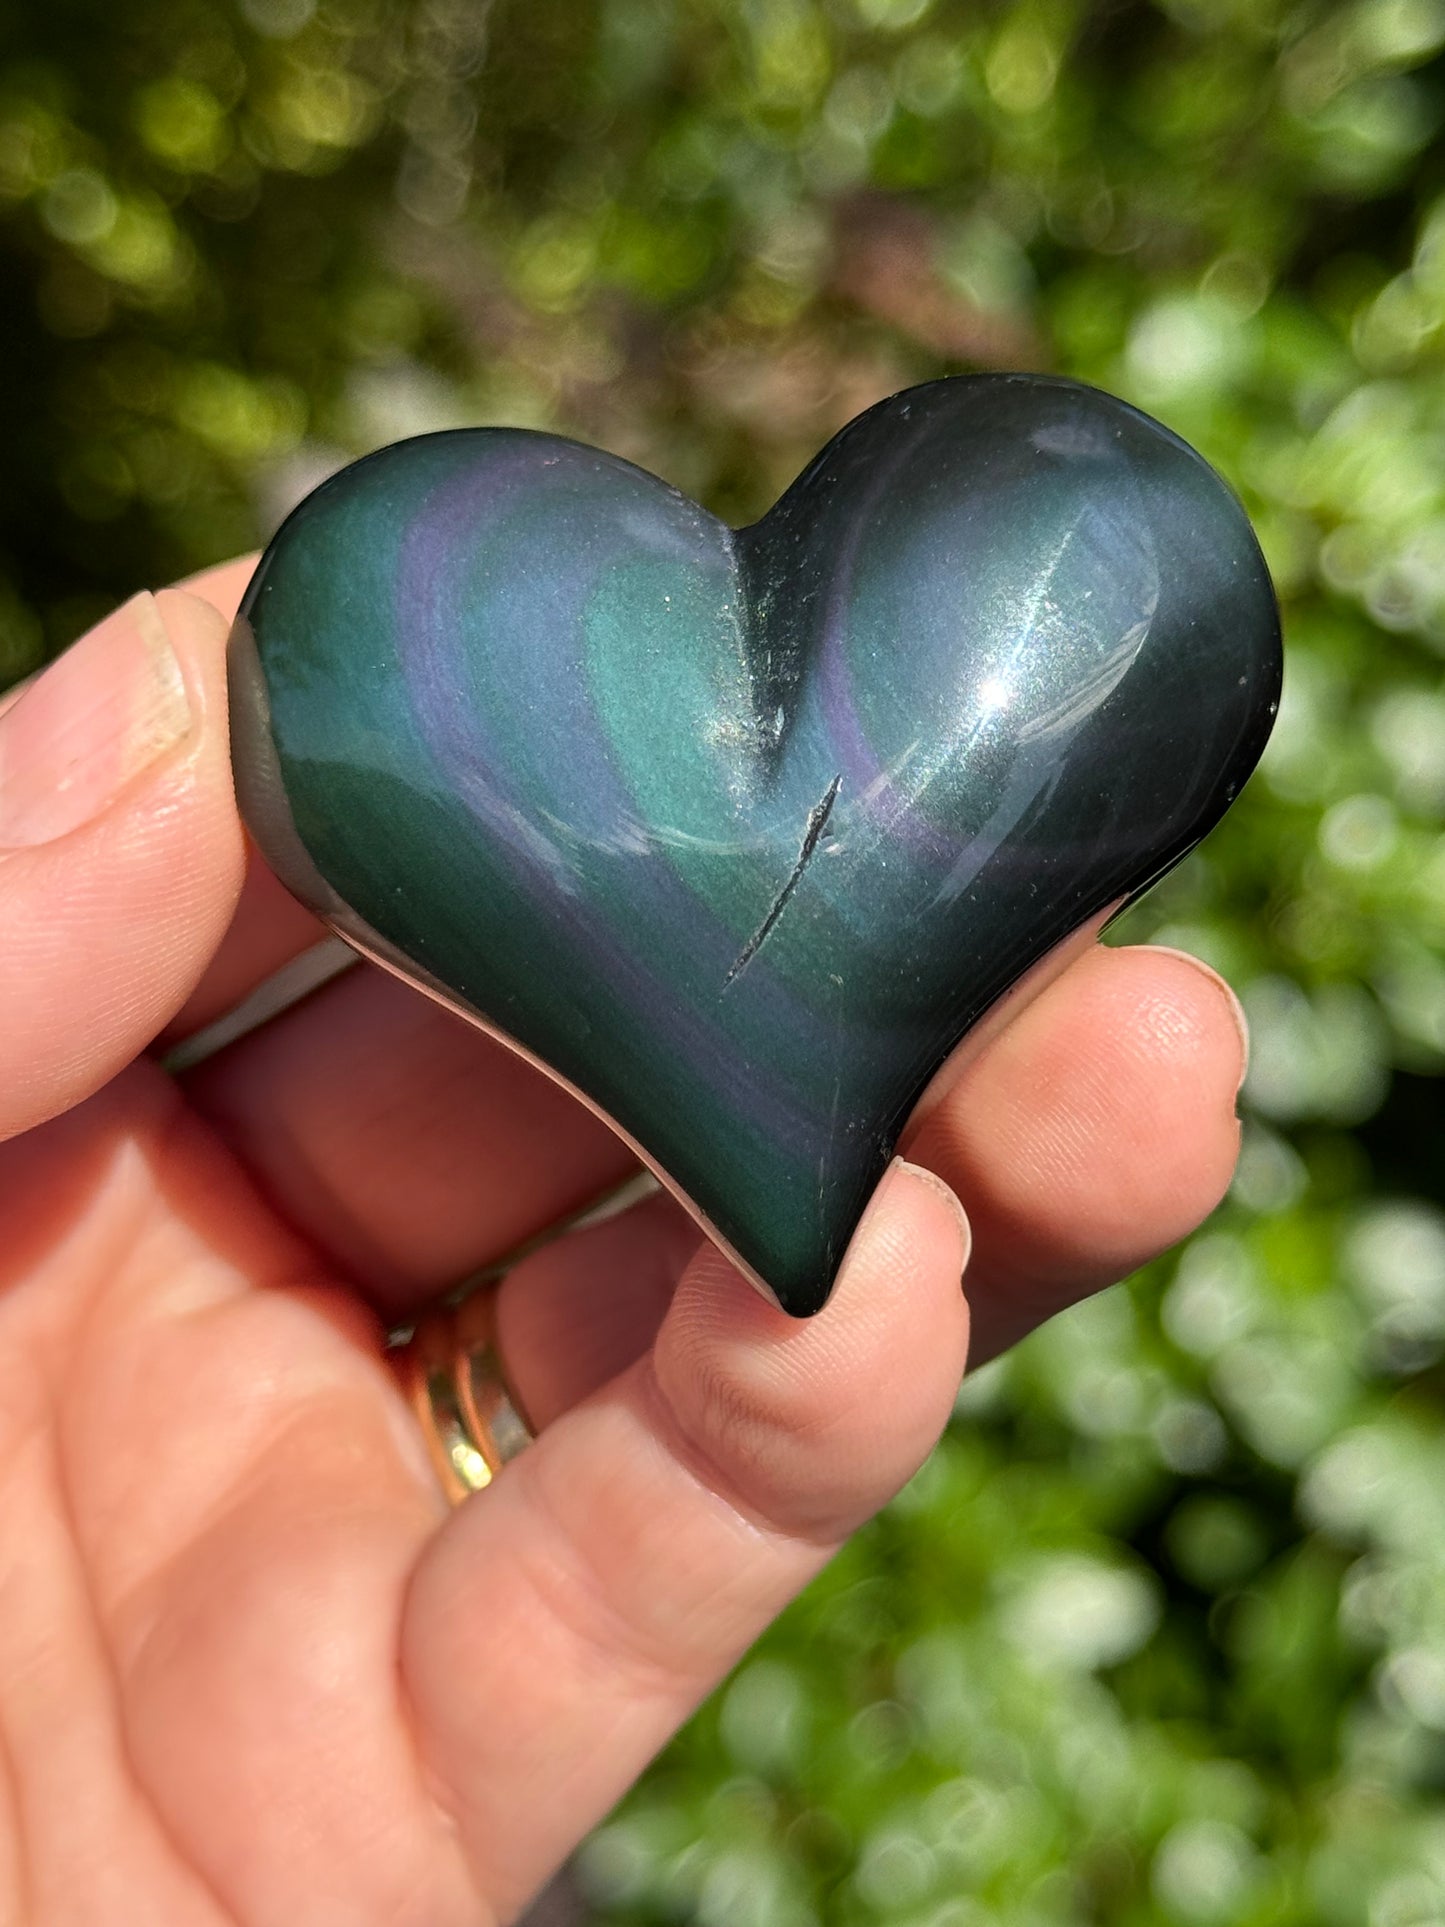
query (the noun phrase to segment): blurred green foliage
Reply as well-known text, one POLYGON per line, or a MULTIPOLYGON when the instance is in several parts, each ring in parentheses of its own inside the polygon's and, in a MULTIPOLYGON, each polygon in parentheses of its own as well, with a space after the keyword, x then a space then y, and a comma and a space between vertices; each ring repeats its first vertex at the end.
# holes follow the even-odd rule
POLYGON ((1445 1918, 1445 1190, 1437 1081, 1445 1052, 1445 0, 413 0, 9 0, 0 39, 0 682, 26 672, 120 594, 240 550, 340 459, 408 432, 468 421, 550 425, 615 448, 741 520, 760 511, 829 432, 884 392, 953 369, 1048 366, 1104 384, 1163 416, 1229 474, 1254 514, 1285 603, 1290 657, 1284 712, 1262 771, 1225 827, 1134 914, 1127 933, 1191 946, 1240 984, 1255 1028, 1244 1154, 1230 1200, 1190 1245, 969 1380, 945 1444, 907 1492, 795 1608, 584 1851, 579 1868, 600 1922, 749 1927, 1257 1923, 1434 1927, 1445 1918))

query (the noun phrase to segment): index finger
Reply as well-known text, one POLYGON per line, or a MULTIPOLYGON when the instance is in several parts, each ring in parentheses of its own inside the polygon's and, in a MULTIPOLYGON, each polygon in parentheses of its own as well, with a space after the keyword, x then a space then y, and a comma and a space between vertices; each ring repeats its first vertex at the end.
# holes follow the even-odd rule
MULTIPOLYGON (((248 836, 245 880, 232 920, 210 964, 190 998, 161 1036, 161 1045, 169 1046, 198 1032, 235 1007, 277 972, 327 937, 325 927, 278 883, 248 836)), ((258 559, 253 553, 187 578, 182 587, 208 603, 230 623, 234 618, 258 559)))
POLYGON ((0 719, 0 1005, 5 1048, 0 1094, 0 1137, 26 1130, 84 1099, 135 1057, 193 991, 233 914, 245 859, 226 753, 225 623, 201 598, 171 591, 135 597, 85 635, 27 686, 0 719))

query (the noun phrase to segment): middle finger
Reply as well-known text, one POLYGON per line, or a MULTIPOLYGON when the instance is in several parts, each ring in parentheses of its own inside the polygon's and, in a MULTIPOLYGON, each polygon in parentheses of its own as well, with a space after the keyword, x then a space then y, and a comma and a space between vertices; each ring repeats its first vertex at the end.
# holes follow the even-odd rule
POLYGON ((347 1272, 384 1314, 399 1317, 604 1195, 639 1169, 632 1153, 595 1115, 509 1049, 374 967, 363 964, 184 1074, 182 1083, 193 1106, 216 1127, 276 1208, 347 1272))
MULTIPOLYGON (((632 1154, 595 1116, 520 1058, 393 980, 363 967, 188 1074, 189 1092, 285 1213, 396 1319, 591 1203, 637 1170, 632 1154)), ((1128 1271, 1193 1228, 1219 1198, 1233 1168, 1238 1129, 1233 1100, 1241 1073, 1242 1041, 1228 994, 1213 973, 1170 952, 1096 947, 1083 955, 990 1043, 909 1143, 908 1155, 939 1172, 970 1210, 975 1234, 969 1289, 980 1356, 1001 1348, 1043 1317, 1128 1271)))

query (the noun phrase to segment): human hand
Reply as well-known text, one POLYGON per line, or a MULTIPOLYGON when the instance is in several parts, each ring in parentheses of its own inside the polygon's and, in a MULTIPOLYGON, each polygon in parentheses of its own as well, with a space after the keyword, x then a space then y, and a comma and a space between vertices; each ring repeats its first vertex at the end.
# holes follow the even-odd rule
POLYGON ((923 1461, 947 1419, 962 1370, 1182 1236, 1214 1206, 1234 1165, 1242 1039, 1228 994, 1204 968, 1163 950, 1089 950, 974 1059, 881 1184, 825 1311, 799 1323, 770 1308, 661 1196, 537 1250, 510 1272, 497 1297, 498 1349, 540 1436, 485 1492, 448 1513, 384 1354, 384 1328, 627 1176, 631 1157, 594 1117, 519 1059, 365 965, 190 1071, 170 1078, 148 1054, 155 1039, 194 1032, 320 932, 247 855, 231 792, 225 728, 224 636, 248 563, 121 609, 0 716, 0 1918, 0 1922, 450 1927, 509 1920, 789 1599, 923 1461))

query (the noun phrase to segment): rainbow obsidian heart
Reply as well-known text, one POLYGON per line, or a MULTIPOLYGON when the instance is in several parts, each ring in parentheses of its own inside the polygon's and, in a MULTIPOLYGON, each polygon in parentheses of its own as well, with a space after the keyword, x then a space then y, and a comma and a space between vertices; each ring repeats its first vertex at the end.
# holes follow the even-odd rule
POLYGON ((795 1314, 821 1307, 858 1218, 918 1097, 962 1035, 1044 954, 1153 882, 1216 822, 1254 766, 1271 726, 1280 680, 1279 624, 1266 568, 1241 507, 1205 462, 1173 434, 1115 398, 1059 379, 1009 376, 942 380, 884 401, 842 430, 761 522, 736 534, 663 482, 599 450, 531 431, 468 429, 406 441, 360 461, 316 490, 282 527, 257 568, 232 639, 236 763, 244 815, 282 880, 348 938, 523 1048, 611 1117, 732 1253, 795 1314))

